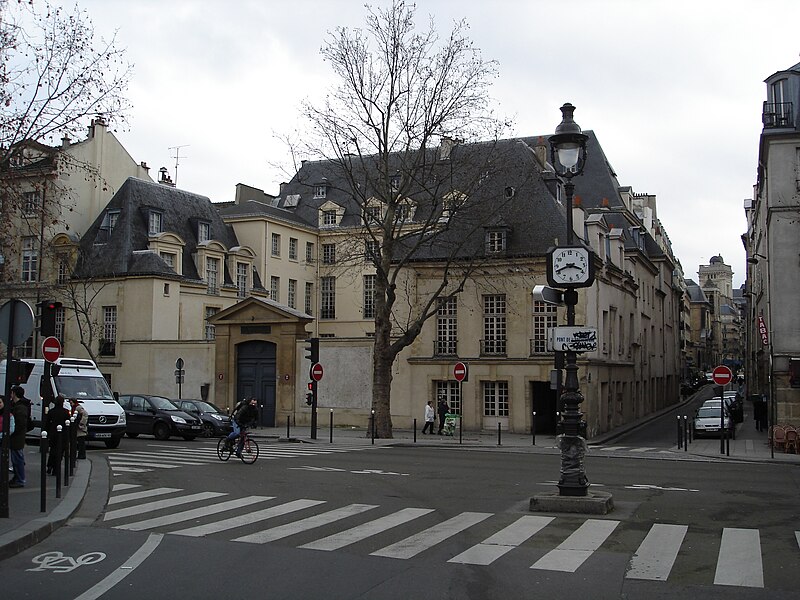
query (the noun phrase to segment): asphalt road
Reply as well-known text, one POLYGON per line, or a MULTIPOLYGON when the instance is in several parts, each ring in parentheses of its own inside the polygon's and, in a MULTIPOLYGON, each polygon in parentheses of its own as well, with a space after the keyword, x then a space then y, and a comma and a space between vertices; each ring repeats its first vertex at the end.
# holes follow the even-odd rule
POLYGON ((124 450, 103 452, 112 459, 107 482, 93 476, 89 494, 77 518, 35 547, 2 563, 2 586, 16 598, 113 598, 117 599, 214 598, 244 595, 262 598, 390 599, 437 598, 511 599, 537 597, 599 599, 610 598, 797 598, 800 592, 797 508, 800 471, 795 466, 670 458, 663 454, 640 459, 590 455, 585 468, 593 485, 614 495, 615 510, 605 517, 530 513, 528 507, 531 495, 552 490, 559 473, 559 456, 498 449, 363 446, 331 454, 329 444, 262 446, 262 457, 253 465, 216 460, 211 441, 170 441, 126 440, 124 450))

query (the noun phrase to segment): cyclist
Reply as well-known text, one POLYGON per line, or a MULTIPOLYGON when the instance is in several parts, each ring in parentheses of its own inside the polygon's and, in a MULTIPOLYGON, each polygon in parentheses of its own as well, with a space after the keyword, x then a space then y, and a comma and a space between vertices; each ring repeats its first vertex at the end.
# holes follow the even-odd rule
POLYGON ((249 402, 236 409, 232 416, 232 422, 233 430, 227 437, 227 443, 229 448, 232 446, 233 440, 238 438, 236 450, 236 456, 241 458, 244 439, 241 435, 248 428, 255 424, 258 420, 257 401, 255 397, 251 397, 249 402))

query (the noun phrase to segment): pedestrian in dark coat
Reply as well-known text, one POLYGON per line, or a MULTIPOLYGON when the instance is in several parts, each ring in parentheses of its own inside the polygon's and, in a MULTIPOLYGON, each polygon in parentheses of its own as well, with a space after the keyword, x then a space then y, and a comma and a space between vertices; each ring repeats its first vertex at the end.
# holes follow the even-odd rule
MULTIPOLYGON (((63 431, 65 423, 69 418, 69 414, 68 410, 64 408, 64 397, 60 394, 55 398, 53 407, 50 408, 45 419, 45 427, 50 441, 47 465, 47 473, 55 476, 60 464, 60 456, 57 452, 58 445, 57 438, 59 434, 57 427, 61 426, 63 431)), ((63 443, 61 449, 61 455, 66 450, 63 443)))
POLYGON ((446 415, 450 412, 450 408, 444 396, 440 396, 438 403, 438 418, 439 416, 438 434, 442 435, 445 424, 446 415))
POLYGON ((14 386, 11 391, 11 411, 15 424, 15 430, 13 434, 10 434, 10 451, 11 461, 14 473, 12 478, 9 483, 9 487, 16 488, 24 487, 26 483, 24 449, 27 430, 29 406, 29 402, 24 396, 24 389, 20 386, 14 386))

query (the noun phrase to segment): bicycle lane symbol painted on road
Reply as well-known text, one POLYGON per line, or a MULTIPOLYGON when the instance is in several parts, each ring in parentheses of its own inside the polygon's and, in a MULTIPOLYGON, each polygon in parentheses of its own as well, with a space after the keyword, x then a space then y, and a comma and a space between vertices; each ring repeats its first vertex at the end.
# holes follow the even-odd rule
POLYGON ((76 558, 65 556, 61 551, 54 551, 38 555, 31 560, 40 566, 33 568, 27 569, 27 571, 53 571, 57 573, 68 573, 81 566, 90 565, 100 562, 106 558, 106 554, 102 552, 92 552, 84 554, 76 558))

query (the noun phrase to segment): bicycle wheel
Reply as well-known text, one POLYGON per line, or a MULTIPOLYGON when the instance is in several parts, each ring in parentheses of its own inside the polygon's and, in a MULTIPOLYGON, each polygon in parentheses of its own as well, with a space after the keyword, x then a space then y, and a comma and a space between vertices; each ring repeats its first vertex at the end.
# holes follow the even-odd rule
POLYGON ((257 442, 253 439, 248 437, 245 441, 240 458, 243 462, 247 464, 251 464, 255 462, 258 457, 259 453, 259 448, 257 442))
POLYGON ((230 457, 232 453, 232 447, 226 444, 227 440, 226 436, 219 439, 217 446, 217 452, 218 458, 222 461, 227 461, 230 457))

